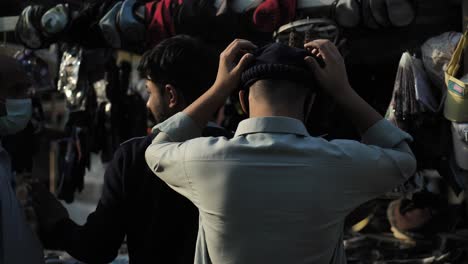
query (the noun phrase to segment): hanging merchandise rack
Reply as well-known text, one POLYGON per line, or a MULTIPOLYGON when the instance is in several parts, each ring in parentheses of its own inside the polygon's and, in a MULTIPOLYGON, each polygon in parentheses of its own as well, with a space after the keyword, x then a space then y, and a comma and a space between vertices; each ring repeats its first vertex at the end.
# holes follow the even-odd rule
POLYGON ((12 55, 17 52, 20 48, 20 46, 9 44, 7 44, 7 38, 8 34, 14 31, 15 31, 16 24, 19 18, 18 16, 3 16, 5 17, 0 17, 0 26, 1 40, 0 45, 1 49, 0 50, 0 54, 12 55))
POLYGON ((0 32, 10 32, 15 30, 15 27, 17 22, 19 18, 18 16, 7 16, 5 17, 0 17, 0 32))

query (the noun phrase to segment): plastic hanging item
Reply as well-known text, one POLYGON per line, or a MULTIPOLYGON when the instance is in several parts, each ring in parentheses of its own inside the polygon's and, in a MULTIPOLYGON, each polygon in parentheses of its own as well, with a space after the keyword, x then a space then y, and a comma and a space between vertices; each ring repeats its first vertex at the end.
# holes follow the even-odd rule
POLYGON ((434 94, 431 83, 430 82, 421 60, 413 57, 411 65, 412 65, 412 71, 414 79, 415 88, 416 96, 416 100, 424 106, 424 109, 429 110, 433 112, 439 112, 441 104, 434 94))
POLYGON ((16 27, 15 31, 18 38, 22 44, 31 49, 37 49, 42 48, 48 45, 48 42, 43 34, 42 34, 40 26, 40 19, 46 10, 41 5, 34 5, 32 6, 28 6, 24 9, 19 17, 16 27))
POLYGON ((45 12, 41 19, 41 26, 46 33, 51 35, 58 34, 64 31, 69 23, 70 19, 70 13, 69 9, 68 4, 59 4, 45 12))
POLYGON ((440 35, 433 37, 429 39, 421 46, 422 58, 426 71, 429 77, 436 87, 441 92, 445 90, 444 76, 444 72, 460 39, 462 34, 458 32, 447 32, 440 35))
POLYGON ((416 91, 416 84, 419 78, 415 78, 414 65, 414 59, 408 52, 404 52, 400 60, 395 81, 394 89, 390 105, 387 111, 386 118, 400 128, 407 130, 409 125, 412 127, 417 126, 416 118, 425 110, 418 100, 418 96, 423 96, 416 91))
POLYGON ((394 26, 399 27, 407 26, 412 23, 416 15, 413 4, 408 0, 386 0, 388 16, 390 21, 394 26))
POLYGON ((104 39, 106 40, 107 44, 113 48, 120 48, 121 46, 121 39, 120 34, 117 28, 117 24, 116 19, 117 19, 117 15, 122 5, 122 2, 117 2, 102 18, 99 22, 99 26, 103 35, 104 39))
POLYGON ((328 39, 334 43, 337 44, 340 37, 339 30, 337 26, 334 21, 327 19, 310 19, 308 18, 295 21, 282 26, 275 32, 274 31, 273 37, 276 42, 284 43, 288 43, 290 39, 290 33, 295 32, 302 40, 307 41, 311 41, 317 39, 328 39))
POLYGON ((445 72, 445 80, 447 89, 447 93, 444 108, 444 116, 449 120, 457 122, 468 122, 468 80, 464 79, 465 78, 459 79, 457 78, 461 64, 460 62, 464 49, 468 47, 468 27, 459 41, 445 72))
POLYGON ((369 3, 372 14, 378 24, 382 27, 390 27, 391 23, 388 16, 388 10, 387 5, 385 0, 369 0, 369 3))
POLYGON ((453 149, 454 147, 455 159, 458 166, 463 169, 468 171, 468 123, 459 123, 453 122, 451 127, 452 131, 453 149))
POLYGON ((47 62, 42 59, 35 54, 32 50, 25 49, 20 51, 13 56, 17 59, 23 67, 27 74, 33 81, 33 85, 35 92, 48 91, 54 89, 54 87, 48 66, 47 62))
POLYGON ((136 43, 140 43, 144 41, 146 36, 145 19, 145 12, 144 5, 135 0, 125 0, 122 4, 120 10, 117 15, 117 26, 120 30, 123 42, 136 43))
POLYGON ((360 8, 359 4, 357 0, 341 0, 337 2, 335 9, 335 16, 337 23, 341 26, 350 28, 355 27, 359 24, 361 19, 360 13, 360 8))
POLYGON ((79 72, 82 60, 82 49, 78 47, 72 47, 64 52, 62 58, 59 71, 58 90, 64 93, 66 98, 68 108, 72 111, 84 110, 85 92, 78 89, 79 72))
POLYGON ((372 10, 370 4, 370 0, 361 0, 361 9, 363 24, 367 27, 371 29, 378 29, 379 27, 379 25, 372 12, 372 10))

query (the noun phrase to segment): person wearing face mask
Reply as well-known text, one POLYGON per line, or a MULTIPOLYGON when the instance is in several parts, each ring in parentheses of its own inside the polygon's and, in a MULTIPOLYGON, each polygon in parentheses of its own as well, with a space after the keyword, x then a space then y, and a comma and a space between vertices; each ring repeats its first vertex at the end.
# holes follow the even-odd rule
POLYGON ((21 99, 6 99, 0 103, 4 104, 6 112, 5 115, 0 117, 0 135, 4 136, 14 134, 24 129, 28 123, 31 117, 32 111, 32 104, 30 98, 25 98, 21 99))
POLYGON ((32 113, 32 105, 31 100, 27 95, 27 90, 32 84, 24 71, 15 59, 1 55, 0 58, 0 166, 0 263, 16 264, 31 263, 29 264, 44 263, 44 259, 41 245, 26 222, 23 210, 16 196, 13 186, 14 178, 11 166, 11 160, 9 155, 5 149, 1 146, 1 139, 5 136, 14 134, 24 129, 30 120, 32 113))

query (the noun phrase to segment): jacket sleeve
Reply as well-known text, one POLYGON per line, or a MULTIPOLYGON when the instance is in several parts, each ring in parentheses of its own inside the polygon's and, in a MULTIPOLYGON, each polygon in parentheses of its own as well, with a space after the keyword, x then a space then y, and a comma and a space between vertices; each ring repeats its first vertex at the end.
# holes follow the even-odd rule
POLYGON ((116 152, 113 159, 109 164, 105 173, 104 184, 100 200, 94 212, 89 215, 85 224, 81 226, 69 219, 66 219, 60 222, 54 231, 58 248, 65 250, 72 256, 81 261, 88 263, 110 263, 117 255, 125 236, 125 209, 123 179, 126 172, 127 163, 122 146, 116 152))

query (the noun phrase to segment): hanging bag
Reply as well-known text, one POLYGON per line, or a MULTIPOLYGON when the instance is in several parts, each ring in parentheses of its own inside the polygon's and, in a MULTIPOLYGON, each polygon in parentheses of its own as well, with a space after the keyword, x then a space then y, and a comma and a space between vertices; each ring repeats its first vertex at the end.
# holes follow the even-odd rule
MULTIPOLYGON (((445 80, 447 88, 447 93, 445 101, 444 110, 444 116, 449 120, 457 122, 468 122, 468 80, 461 80, 456 77, 460 68, 460 61, 462 57, 463 51, 468 45, 468 27, 463 35, 460 39, 451 59, 445 72, 445 80)), ((468 67, 466 64, 465 67, 468 67)))

